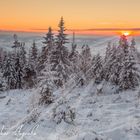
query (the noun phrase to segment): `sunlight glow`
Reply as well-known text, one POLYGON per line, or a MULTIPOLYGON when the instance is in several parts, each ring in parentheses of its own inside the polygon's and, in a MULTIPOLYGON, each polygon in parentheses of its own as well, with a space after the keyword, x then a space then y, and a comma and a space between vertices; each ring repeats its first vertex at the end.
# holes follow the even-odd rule
POLYGON ((131 35, 131 31, 122 31, 121 34, 127 36, 131 35))
POLYGON ((140 20, 138 12, 139 7, 140 3, 140 0, 84 0, 31 0, 0 0, 0 17, 1 21, 0 26, 0 30, 24 31, 42 32, 46 32, 49 26, 50 26, 54 29, 58 29, 58 24, 61 16, 63 16, 66 23, 65 25, 67 29, 75 29, 73 30, 80 29, 87 30, 91 29, 110 28, 116 28, 121 29, 130 28, 140 28, 140 20))

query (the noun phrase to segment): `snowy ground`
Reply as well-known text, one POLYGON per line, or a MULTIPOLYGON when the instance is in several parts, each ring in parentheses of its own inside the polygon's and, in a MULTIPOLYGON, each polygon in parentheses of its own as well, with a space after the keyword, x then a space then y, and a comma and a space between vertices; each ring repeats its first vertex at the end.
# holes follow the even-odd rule
POLYGON ((130 91, 124 92, 120 94, 112 94, 113 92, 112 87, 104 86, 104 94, 96 95, 96 86, 93 86, 92 83, 87 86, 82 88, 76 88, 71 91, 71 89, 63 90, 63 92, 57 92, 56 99, 54 103, 48 106, 40 107, 35 105, 36 102, 35 99, 37 92, 36 90, 28 90, 24 91, 20 90, 15 90, 8 92, 2 93, 0 96, 0 125, 1 131, 0 136, 0 140, 11 140, 15 139, 32 140, 30 139, 39 140, 97 140, 94 138, 103 138, 103 140, 140 140, 140 100, 137 95, 137 91, 130 91), (54 109, 62 110, 66 110, 70 106, 76 113, 76 119, 70 124, 63 121, 58 125, 53 118, 54 109), (25 137, 21 137, 24 133, 25 137), (35 117, 35 122, 33 121, 35 117))

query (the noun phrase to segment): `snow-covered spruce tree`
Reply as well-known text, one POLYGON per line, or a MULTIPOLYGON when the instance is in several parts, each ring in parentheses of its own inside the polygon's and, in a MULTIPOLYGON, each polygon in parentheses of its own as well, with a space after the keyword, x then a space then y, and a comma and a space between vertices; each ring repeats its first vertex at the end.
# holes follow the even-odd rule
POLYGON ((116 47, 116 52, 115 50, 116 54, 115 52, 114 57, 112 60, 112 65, 111 65, 109 73, 110 73, 109 80, 110 82, 116 85, 120 84, 119 83, 119 77, 121 70, 123 66, 123 51, 122 47, 118 46, 120 47, 116 47))
POLYGON ((26 54, 24 46, 25 46, 25 43, 22 43, 18 41, 17 36, 18 35, 14 35, 14 41, 15 39, 14 44, 15 45, 11 47, 16 49, 16 50, 12 52, 12 56, 11 61, 12 59, 12 63, 14 70, 15 74, 14 72, 15 78, 15 89, 22 89, 24 85, 23 78, 24 74, 24 70, 26 63, 26 54))
POLYGON ((32 88, 37 82, 37 71, 38 57, 38 50, 35 42, 34 41, 30 50, 29 49, 28 57, 28 61, 26 67, 25 65, 24 76, 24 81, 28 81, 26 83, 26 87, 28 88, 32 88))
POLYGON ((36 73, 34 69, 31 65, 32 64, 31 61, 31 49, 27 52, 28 56, 27 54, 27 61, 25 66, 24 64, 23 75, 24 87, 27 88, 31 88, 35 85, 35 81, 37 81, 33 79, 36 79, 36 73))
POLYGON ((135 46, 136 44, 135 40, 136 39, 132 38, 130 48, 130 50, 129 50, 131 54, 133 54, 136 60, 137 58, 138 62, 140 58, 139 54, 140 55, 139 51, 137 50, 135 46))
POLYGON ((29 56, 29 61, 28 66, 29 64, 30 69, 36 71, 37 67, 38 54, 38 50, 35 42, 35 40, 32 45, 31 49, 29 53, 30 53, 29 56))
POLYGON ((89 77, 90 76, 88 76, 90 72, 91 64, 92 56, 91 58, 91 53, 90 49, 88 45, 83 45, 82 48, 81 55, 80 53, 81 58, 80 63, 80 71, 82 71, 81 75, 82 73, 81 77, 82 79, 81 78, 82 81, 87 79, 88 81, 89 77))
POLYGON ((116 54, 117 50, 116 46, 112 46, 110 49, 110 47, 107 49, 106 50, 105 61, 103 63, 103 70, 102 74, 103 78, 107 81, 109 81, 111 75, 110 70, 111 70, 113 66, 113 62, 116 58, 116 54))
POLYGON ((7 62, 8 55, 7 51, 4 51, 3 53, 2 62, 1 69, 3 74, 4 70, 4 66, 6 65, 6 60, 7 62))
POLYGON ((108 43, 105 54, 105 61, 107 61, 107 60, 110 56, 112 51, 110 50, 112 50, 112 46, 111 42, 108 42, 108 43))
POLYGON ((24 80, 25 72, 26 72, 25 69, 27 66, 27 62, 28 60, 26 54, 27 56, 27 53, 24 46, 25 46, 25 43, 21 43, 20 50, 19 51, 19 55, 18 53, 19 57, 18 56, 20 64, 20 65, 22 72, 22 88, 23 86, 25 87, 27 86, 25 86, 27 82, 28 81, 24 80))
POLYGON ((53 50, 54 42, 54 36, 52 32, 52 28, 50 26, 48 29, 48 32, 44 38, 46 40, 43 42, 45 49, 46 47, 47 54, 51 53, 52 48, 53 50))
POLYGON ((43 38, 46 40, 42 43, 44 43, 44 47, 46 52, 45 57, 46 58, 41 60, 43 60, 42 62, 44 63, 40 63, 41 69, 40 68, 39 83, 39 87, 41 87, 41 91, 40 93, 41 95, 39 103, 41 104, 46 103, 44 104, 49 104, 51 103, 53 99, 53 95, 52 95, 55 88, 55 83, 54 85, 55 78, 54 73, 56 72, 52 71, 51 63, 51 59, 52 53, 53 52, 55 43, 54 44, 54 39, 51 27, 49 27, 48 32, 46 35, 47 36, 43 38))
POLYGON ((49 58, 53 49, 55 44, 54 40, 54 36, 52 32, 52 28, 50 26, 48 29, 48 32, 44 38, 45 40, 43 43, 44 46, 43 47, 40 55, 38 61, 38 71, 41 71, 45 68, 46 64, 49 60, 47 60, 51 58, 49 58))
POLYGON ((5 60, 3 68, 3 77, 4 77, 7 84, 7 88, 10 89, 16 89, 17 87, 18 80, 18 76, 17 73, 16 68, 15 66, 17 57, 19 57, 19 52, 21 44, 18 40, 18 38, 16 34, 14 36, 14 43, 12 44, 15 44, 11 47, 15 50, 13 51, 6 56, 4 62, 5 60))
POLYGON ((4 60, 3 62, 4 56, 4 54, 3 49, 0 49, 0 91, 2 91, 6 90, 7 87, 6 84, 5 80, 3 76, 3 69, 2 69, 4 65, 4 60))
POLYGON ((5 79, 1 70, 0 71, 0 92, 3 91, 7 90, 7 84, 5 79))
POLYGON ((32 48, 32 57, 31 55, 32 59, 34 59, 36 61, 37 61, 38 55, 38 51, 35 41, 33 41, 32 48))
POLYGON ((36 77, 37 79, 36 74, 36 73, 33 69, 32 71, 30 67, 27 66, 29 65, 27 65, 24 70, 24 75, 23 79, 24 79, 25 88, 33 88, 34 87, 36 83, 36 77))
POLYGON ((55 78, 53 72, 54 71, 51 71, 50 67, 51 69, 51 67, 49 62, 47 62, 44 69, 41 71, 41 75, 39 77, 39 88, 41 89, 40 93, 40 97, 41 96, 39 100, 39 104, 49 104, 53 102, 53 91, 55 90, 55 86, 54 82, 55 78))
POLYGON ((101 54, 98 54, 94 56, 92 60, 92 63, 89 74, 90 78, 89 76, 90 81, 92 79, 94 79, 95 83, 100 83, 102 80, 102 76, 103 68, 102 59, 100 55, 101 54))
POLYGON ((22 48, 24 47, 24 43, 20 43, 17 38, 17 35, 14 35, 14 45, 12 47, 14 50, 10 53, 8 55, 5 59, 4 61, 3 76, 5 79, 7 83, 9 89, 18 89, 16 88, 21 89, 23 86, 23 71, 26 61, 25 63, 26 59, 25 54, 25 50, 22 48), (24 52, 22 51, 24 50, 24 52))
POLYGON ((71 63, 71 67, 72 73, 70 78, 72 79, 66 84, 71 85, 72 83, 73 87, 75 85, 83 85, 84 83, 85 76, 84 75, 82 70, 81 69, 82 61, 80 53, 77 51, 77 44, 75 42, 75 33, 73 33, 73 39, 71 47, 72 46, 69 56, 69 59, 71 63))
POLYGON ((27 63, 27 59, 26 55, 27 53, 25 49, 25 43, 21 43, 19 54, 20 56, 20 60, 22 67, 23 70, 24 68, 25 67, 27 63))
POLYGON ((76 50, 77 45, 75 44, 76 45, 72 45, 72 48, 70 53, 69 56, 70 61, 74 63, 76 62, 76 58, 78 57, 78 52, 76 50))
POLYGON ((138 63, 136 57, 135 58, 136 54, 135 56, 136 51, 130 51, 130 46, 128 44, 127 40, 125 36, 122 36, 120 40, 121 40, 121 46, 123 49, 123 54, 124 52, 123 59, 123 66, 121 70, 120 76, 119 79, 120 77, 119 85, 121 90, 133 89, 137 86, 139 85, 140 77, 140 72, 138 67, 138 63))
POLYGON ((15 84, 16 86, 16 74, 12 60, 10 55, 9 53, 6 59, 3 68, 4 66, 3 71, 3 77, 4 77, 7 84, 7 88, 10 89, 15 89, 16 88, 15 84))
POLYGON ((64 83, 65 82, 68 80, 70 73, 71 68, 70 65, 69 56, 69 52, 66 46, 64 45, 67 43, 68 39, 66 38, 66 34, 64 33, 66 29, 65 29, 64 25, 64 21, 62 17, 60 21, 58 28, 59 26, 58 34, 56 40, 56 44, 55 48, 52 52, 50 57, 51 69, 55 74, 56 79, 55 80, 55 84, 59 87, 61 87, 64 83))
POLYGON ((15 58, 15 65, 14 66, 16 78, 15 84, 15 88, 18 89, 22 89, 23 87, 23 70, 22 65, 20 61, 20 57, 18 53, 16 60, 15 58))
POLYGON ((47 61, 47 51, 45 46, 43 46, 40 53, 39 54, 38 59, 38 63, 37 68, 38 72, 45 68, 44 63, 45 62, 47 61))
POLYGON ((77 45, 76 44, 72 44, 72 49, 69 56, 69 60, 70 60, 72 65, 72 69, 73 73, 77 73, 80 69, 80 55, 78 51, 76 49, 77 45))
POLYGON ((15 33, 13 36, 14 40, 12 48, 14 49, 14 51, 13 55, 16 55, 13 57, 16 57, 17 51, 18 53, 20 46, 21 48, 21 44, 18 40, 18 37, 15 33))
POLYGON ((0 69, 2 69, 3 61, 3 50, 4 49, 0 48, 0 69))
POLYGON ((54 84, 55 80, 56 76, 55 78, 55 72, 51 70, 51 66, 50 59, 49 57, 45 64, 43 65, 45 66, 43 70, 41 70, 40 74, 38 80, 39 78, 39 86, 41 89, 40 95, 41 95, 40 99, 39 100, 39 104, 48 104, 52 103, 53 99, 53 92, 56 88, 55 83, 54 84))
MULTIPOLYGON (((22 88, 21 87, 21 85, 19 81, 21 80, 18 80, 22 77, 19 76, 19 67, 18 67, 19 65, 17 65, 17 59, 19 59, 19 64, 20 64, 20 60, 23 58, 20 58, 21 56, 20 52, 21 44, 18 40, 17 35, 14 35, 14 42, 12 48, 14 49, 11 53, 7 54, 4 55, 3 59, 3 63, 2 70, 3 76, 7 84, 7 88, 10 89, 22 88)), ((22 69, 22 66, 21 67, 22 69)))

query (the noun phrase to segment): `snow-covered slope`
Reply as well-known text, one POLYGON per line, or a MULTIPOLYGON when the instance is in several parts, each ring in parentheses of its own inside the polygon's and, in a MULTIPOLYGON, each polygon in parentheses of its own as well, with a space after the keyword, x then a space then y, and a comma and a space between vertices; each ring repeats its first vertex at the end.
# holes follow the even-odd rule
POLYGON ((138 91, 129 91, 118 94, 113 94, 113 87, 108 85, 104 86, 103 94, 96 94, 97 87, 91 83, 87 86, 80 88, 70 89, 66 89, 60 90, 55 93, 55 102, 47 106, 38 106, 36 103, 36 99, 38 94, 38 90, 25 90, 27 91, 19 90, 15 90, 8 92, 2 93, 0 96, 0 129, 1 127, 0 139, 11 140, 15 139, 36 140, 140 140, 140 100, 138 97, 138 91), (75 112, 76 116, 73 122, 66 122, 63 120, 57 124, 57 119, 59 119, 60 112, 69 110, 67 109, 71 108, 75 112), (58 118, 54 118, 54 110, 58 117, 58 118), (24 138, 21 137, 24 135, 24 138))

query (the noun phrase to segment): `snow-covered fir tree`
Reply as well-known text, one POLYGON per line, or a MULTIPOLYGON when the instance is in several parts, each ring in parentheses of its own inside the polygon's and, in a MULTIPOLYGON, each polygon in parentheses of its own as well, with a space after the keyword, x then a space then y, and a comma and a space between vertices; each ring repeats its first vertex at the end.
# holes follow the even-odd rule
POLYGON ((59 47, 59 45, 62 46, 66 44, 67 42, 68 44, 67 34, 65 34, 66 29, 64 25, 65 24, 62 16, 58 26, 59 27, 58 34, 56 39, 56 43, 59 47))
POLYGON ((35 61, 37 61, 38 55, 38 51, 37 46, 34 40, 33 42, 32 47, 31 51, 32 49, 31 58, 35 61))
POLYGON ((7 51, 3 51, 2 55, 3 53, 2 59, 2 63, 1 67, 2 73, 4 71, 4 67, 6 63, 8 55, 8 52, 7 51))
POLYGON ((15 88, 18 89, 22 89, 23 87, 23 70, 22 65, 20 61, 20 57, 21 56, 17 55, 17 59, 16 57, 14 67, 15 71, 14 69, 15 73, 15 88))
POLYGON ((56 86, 54 82, 56 81, 54 80, 57 80, 55 76, 55 72, 51 70, 51 65, 49 59, 48 60, 44 65, 45 66, 43 70, 42 69, 38 78, 39 80, 39 87, 41 90, 40 95, 41 95, 40 99, 39 104, 48 104, 52 103, 53 99, 53 92, 56 88, 56 86))
POLYGON ((80 65, 80 55, 78 51, 76 49, 77 45, 76 44, 72 46, 72 49, 69 56, 69 60, 71 61, 72 67, 73 72, 78 72, 80 68, 79 69, 80 65))
POLYGON ((0 91, 5 91, 7 88, 7 84, 4 77, 3 78, 3 74, 1 70, 0 71, 0 91))
POLYGON ((15 33, 13 36, 14 40, 12 48, 13 48, 15 52, 14 51, 15 56, 18 50, 19 51, 20 46, 21 48, 21 44, 18 40, 18 37, 15 33))
POLYGON ((25 49, 25 43, 21 43, 19 54, 20 56, 20 60, 22 67, 23 70, 26 65, 27 63, 27 55, 26 57, 27 53, 25 49))
POLYGON ((44 53, 41 58, 42 59, 41 62, 43 62, 39 64, 40 66, 38 67, 43 68, 40 72, 39 80, 39 82, 40 80, 39 85, 41 88, 41 93, 40 91, 41 96, 40 100, 40 104, 44 104, 42 103, 48 104, 52 103, 53 92, 55 89, 56 87, 54 82, 58 79, 55 79, 55 73, 56 72, 52 71, 51 62, 51 57, 53 53, 55 45, 54 39, 54 35, 53 35, 51 27, 49 27, 48 32, 44 38, 46 40, 43 42, 44 46, 43 48, 45 49, 45 57, 43 57, 44 53))
POLYGON ((83 72, 85 76, 86 76, 86 75, 90 69, 91 65, 91 60, 92 60, 90 48, 88 45, 84 45, 82 46, 81 59, 81 64, 80 68, 83 72))
POLYGON ((38 73, 37 69, 38 65, 36 64, 38 64, 38 60, 36 56, 35 58, 32 53, 33 52, 32 49, 32 47, 29 51, 28 55, 27 64, 24 69, 24 81, 26 81, 25 86, 27 87, 25 88, 30 88, 34 87, 37 83, 37 77, 38 73), (35 59, 36 60, 33 59, 34 57, 35 59))
POLYGON ((92 79, 94 79, 95 83, 100 83, 102 80, 103 64, 102 65, 103 61, 102 63, 102 56, 101 58, 100 54, 98 54, 94 56, 92 60, 92 63, 89 74, 90 78, 89 76, 90 81, 92 79))
POLYGON ((67 81, 70 74, 70 70, 71 70, 69 58, 69 53, 68 48, 64 45, 67 43, 68 39, 67 40, 65 32, 64 21, 62 17, 60 21, 58 28, 59 26, 58 34, 56 40, 56 44, 55 48, 52 52, 51 56, 50 57, 51 69, 55 74, 55 78, 56 76, 57 80, 55 80, 55 82, 57 86, 61 86, 67 81))
POLYGON ((47 60, 51 58, 49 58, 54 48, 55 43, 54 40, 54 36, 52 32, 52 28, 50 26, 48 29, 48 32, 44 38, 45 40, 43 43, 44 46, 43 47, 40 55, 38 61, 38 71, 42 71, 45 67, 46 63, 50 60, 47 60))
POLYGON ((21 80, 18 78, 22 78, 18 76, 20 75, 19 72, 19 67, 18 67, 19 65, 17 65, 17 60, 18 58, 18 62, 20 65, 20 52, 21 44, 18 40, 18 38, 16 34, 14 36, 14 43, 13 43, 14 45, 12 46, 13 50, 12 52, 8 53, 7 57, 6 55, 5 57, 3 69, 3 76, 5 79, 8 86, 8 89, 12 89, 21 88, 21 85, 19 80, 21 80))
POLYGON ((110 70, 112 69, 113 65, 114 65, 113 60, 117 59, 116 58, 117 49, 116 46, 112 46, 110 49, 110 47, 107 49, 106 50, 105 60, 103 64, 103 74, 102 72, 103 78, 107 81, 109 81, 111 75, 110 70))
POLYGON ((47 60, 47 51, 45 46, 43 46, 40 53, 39 54, 38 59, 38 63, 37 68, 38 72, 44 69, 45 68, 44 64, 47 60))
POLYGON ((72 69, 73 73, 77 73, 80 69, 80 56, 79 52, 75 49, 77 48, 77 44, 75 42, 75 33, 73 33, 73 36, 72 47, 71 51, 69 55, 69 60, 70 60, 72 65, 72 69))
POLYGON ((123 64, 119 77, 120 75, 119 79, 120 77, 119 85, 121 90, 132 89, 133 89, 137 86, 139 85, 140 79, 140 70, 139 70, 137 58, 135 57, 136 55, 136 51, 134 51, 132 52, 130 48, 132 46, 129 46, 127 40, 125 36, 122 36, 121 39, 122 43, 121 47, 123 48, 123 64))
POLYGON ((108 76, 109 80, 108 78, 109 82, 110 82, 117 85, 119 84, 119 79, 120 81, 119 77, 123 64, 123 48, 119 46, 120 47, 113 48, 115 49, 113 55, 115 55, 111 58, 113 59, 110 59, 109 63, 111 64, 110 69, 110 71, 108 68, 109 72, 108 70, 109 78, 108 76))
POLYGON ((36 71, 37 67, 38 55, 38 50, 35 42, 34 40, 31 48, 30 52, 29 56, 30 54, 29 62, 29 66, 32 70, 36 71))
POLYGON ((2 64, 3 66, 2 62, 3 64, 3 50, 4 49, 0 48, 0 69, 2 69, 2 64))
POLYGON ((38 64, 38 51, 37 46, 34 40, 31 48, 29 51, 28 58, 28 63, 26 67, 25 68, 25 74, 24 78, 29 82, 27 87, 33 87, 37 82, 37 78, 38 70, 37 72, 38 64))
POLYGON ((105 57, 105 61, 108 59, 111 53, 111 49, 112 47, 111 42, 108 42, 108 44, 106 48, 105 57))
POLYGON ((14 40, 15 38, 14 44, 15 45, 11 47, 17 50, 14 51, 13 49, 11 56, 12 56, 11 59, 14 70, 15 74, 14 72, 15 78, 15 88, 18 89, 22 89, 24 85, 23 79, 24 73, 24 69, 26 65, 26 52, 24 47, 25 45, 24 41, 23 43, 22 43, 18 41, 17 36, 18 35, 14 35, 14 40))
POLYGON ((6 82, 3 76, 3 72, 4 62, 4 52, 2 48, 0 48, 0 91, 2 91, 6 90, 7 87, 6 82))
POLYGON ((3 76, 5 79, 8 87, 6 88, 11 89, 15 89, 16 87, 16 74, 12 60, 10 54, 8 54, 8 57, 6 59, 3 68, 4 66, 3 72, 3 76))
POLYGON ((52 28, 50 26, 48 29, 48 32, 44 38, 45 40, 43 43, 45 48, 46 48, 47 53, 48 55, 51 51, 52 48, 53 50, 54 42, 54 36, 52 32, 52 28))

